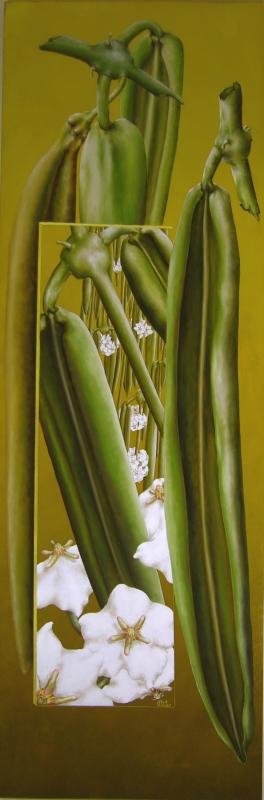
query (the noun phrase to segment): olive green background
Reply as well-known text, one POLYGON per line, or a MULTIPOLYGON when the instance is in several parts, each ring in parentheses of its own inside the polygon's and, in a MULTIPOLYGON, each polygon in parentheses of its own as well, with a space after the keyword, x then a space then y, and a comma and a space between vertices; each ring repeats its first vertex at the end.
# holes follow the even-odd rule
MULTIPOLYGON (((238 207, 228 168, 222 165, 216 179, 231 192, 241 252, 241 274, 239 362, 242 449, 248 534, 254 640, 255 688, 257 727, 246 765, 241 766, 215 734, 195 687, 177 620, 175 634, 176 673, 175 708, 120 708, 106 709, 68 708, 38 709, 32 705, 32 675, 21 676, 17 663, 11 619, 5 527, 5 449, 3 404, 1 418, 1 651, 0 700, 1 750, 0 795, 5 797, 118 798, 143 798, 165 800, 261 800, 261 689, 262 627, 261 623, 263 511, 263 410, 264 404, 263 337, 263 227, 238 207)), ((4 37, 3 158, 1 194, 1 311, 1 381, 3 402, 5 379, 3 349, 8 243, 20 191, 32 166, 57 136, 69 114, 94 106, 96 84, 83 64, 38 50, 38 45, 52 35, 62 33, 95 42, 120 31, 131 22, 148 16, 182 38, 185 50, 185 83, 179 145, 170 201, 165 222, 175 227, 186 190, 200 179, 203 165, 218 129, 218 93, 236 79, 242 83, 244 99, 244 123, 252 126, 253 140, 251 163, 260 205, 264 206, 262 190, 264 175, 263 146, 263 36, 264 6, 257 3, 100 2, 43 2, 8 2, 5 8, 4 37)), ((47 536, 52 537, 51 523, 53 496, 45 494, 49 465, 40 482, 40 515, 47 524, 47 536)))

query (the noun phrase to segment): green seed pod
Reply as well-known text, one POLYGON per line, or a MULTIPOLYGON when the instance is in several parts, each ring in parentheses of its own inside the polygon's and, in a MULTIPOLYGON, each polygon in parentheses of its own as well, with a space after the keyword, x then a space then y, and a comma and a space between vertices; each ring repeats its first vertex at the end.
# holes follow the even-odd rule
POLYGON ((167 289, 168 275, 168 268, 169 264, 163 257, 160 253, 160 251, 156 244, 155 240, 150 236, 148 234, 140 233, 137 238, 138 244, 151 263, 152 267, 166 294, 167 289))
POLYGON ((121 251, 121 264, 129 285, 140 308, 149 321, 164 340, 166 339, 166 305, 167 301, 166 292, 164 288, 152 267, 152 265, 146 254, 141 249, 137 241, 131 238, 123 240, 121 251))
POLYGON ((146 192, 146 158, 143 139, 141 133, 135 125, 124 119, 118 119, 105 131, 96 123, 90 131, 82 148, 80 162, 80 221, 99 224, 115 224, 118 220, 118 224, 140 224, 144 221, 146 192))
POLYGON ((41 335, 41 397, 43 401, 41 416, 44 432, 76 538, 89 578, 100 602, 104 605, 113 586, 123 582, 141 589, 154 601, 164 602, 157 573, 145 568, 136 569, 133 556, 138 544, 147 538, 144 522, 130 468, 117 414, 98 351, 88 330, 78 316, 59 308, 56 313, 49 318, 41 335))
MULTIPOLYGON (((120 106, 122 115, 138 126, 143 135, 146 152, 148 171, 147 200, 145 220, 149 224, 155 225, 162 224, 166 208, 172 172, 177 146, 179 121, 180 117, 180 103, 165 97, 152 97, 143 86, 128 81, 122 93, 120 106)), ((175 95, 181 95, 183 82, 183 49, 181 41, 176 37, 170 34, 163 34, 159 37, 144 36, 131 51, 136 65, 144 67, 144 71, 169 86, 175 95)))
POLYGON ((168 290, 167 363, 165 420, 165 502, 168 538, 172 564, 176 603, 195 680, 209 715, 220 737, 236 754, 241 761, 245 761, 247 746, 253 735, 252 654, 247 556, 240 447, 237 362, 238 295, 239 289, 239 253, 229 197, 220 189, 214 187, 213 194, 202 196, 200 187, 196 187, 187 196, 177 232, 170 264, 168 290))
POLYGON ((171 240, 164 230, 157 228, 144 228, 141 232, 153 241, 161 257, 168 267, 172 251, 173 245, 171 240))
POLYGON ((48 217, 51 221, 62 222, 74 222, 76 217, 76 195, 77 173, 77 166, 78 154, 81 143, 81 138, 75 137, 67 150, 64 157, 55 179, 48 217))
POLYGON ((71 147, 74 135, 67 123, 60 138, 38 162, 29 176, 23 190, 11 238, 8 279, 8 290, 6 324, 7 469, 8 477, 7 515, 11 590, 17 648, 22 671, 26 672, 32 662, 33 648, 33 543, 34 521, 35 421, 35 382, 38 239, 38 222, 48 220, 52 193, 58 172, 69 147, 71 147))

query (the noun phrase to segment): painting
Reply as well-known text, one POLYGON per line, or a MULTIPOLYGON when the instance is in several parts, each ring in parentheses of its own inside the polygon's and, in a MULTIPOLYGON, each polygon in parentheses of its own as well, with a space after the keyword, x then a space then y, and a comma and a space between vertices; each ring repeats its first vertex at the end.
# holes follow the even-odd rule
POLYGON ((6 0, 3 15, 3 106, 1 200, 2 280, 2 513, 1 614, 3 653, 1 665, 2 742, 0 792, 3 797, 88 798, 124 800, 261 800, 262 669, 262 533, 262 332, 263 156, 261 147, 263 52, 263 7, 261 3, 93 0, 6 0))

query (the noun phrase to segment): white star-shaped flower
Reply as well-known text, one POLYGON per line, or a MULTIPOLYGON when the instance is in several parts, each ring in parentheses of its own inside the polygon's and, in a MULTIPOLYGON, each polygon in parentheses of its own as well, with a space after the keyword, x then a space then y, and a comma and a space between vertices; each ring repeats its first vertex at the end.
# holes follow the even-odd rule
POLYGON ((144 429, 147 423, 147 415, 140 411, 139 407, 137 404, 136 406, 132 406, 132 412, 130 422, 130 429, 133 431, 144 429))
POLYGON ((102 659, 100 670, 102 674, 110 678, 109 684, 102 690, 107 697, 117 702, 127 702, 145 696, 155 688, 167 686, 174 678, 173 646, 173 611, 165 605, 152 602, 143 591, 120 584, 112 592, 105 607, 100 612, 84 614, 79 621, 86 648, 95 654, 100 652, 102 659))
POLYGON ((113 705, 111 698, 107 697, 97 685, 97 678, 102 675, 101 666, 102 660, 100 652, 94 653, 87 648, 79 650, 66 650, 52 630, 53 623, 48 621, 39 631, 37 635, 37 659, 36 670, 37 674, 36 701, 39 706, 69 705, 76 706, 109 706, 113 705))
POLYGON ((113 340, 110 334, 102 334, 101 332, 99 340, 99 349, 104 355, 109 357, 110 356, 114 354, 121 344, 117 338, 116 341, 113 340))
POLYGON ((142 319, 140 321, 133 326, 137 334, 139 339, 148 337, 149 335, 153 334, 153 330, 151 326, 148 324, 146 320, 142 319))
POLYGON ((148 473, 148 462, 149 458, 146 450, 142 449, 138 451, 134 448, 128 448, 128 456, 129 462, 135 484, 141 482, 148 473))
POLYGON ((82 562, 77 546, 71 546, 71 540, 64 545, 51 539, 52 550, 46 550, 42 552, 49 557, 37 565, 37 608, 43 608, 52 604, 63 610, 73 612, 78 618, 88 602, 89 598, 93 591, 82 562))

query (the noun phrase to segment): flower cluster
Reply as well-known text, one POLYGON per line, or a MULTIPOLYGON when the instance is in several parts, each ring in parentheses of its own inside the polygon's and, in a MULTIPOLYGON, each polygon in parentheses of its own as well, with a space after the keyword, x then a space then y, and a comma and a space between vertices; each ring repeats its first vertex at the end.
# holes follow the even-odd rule
POLYGON ((156 479, 150 487, 139 495, 139 499, 145 521, 148 534, 149 540, 139 545, 133 557, 138 559, 146 566, 155 568, 162 572, 169 582, 173 583, 171 564, 167 538, 164 504, 164 479, 156 479))
POLYGON ((142 319, 139 322, 134 325, 134 330, 135 330, 137 334, 139 339, 148 337, 149 335, 153 334, 153 330, 151 326, 148 324, 146 320, 142 319))
POLYGON ((128 457, 133 477, 134 482, 137 483, 141 482, 148 473, 148 462, 149 458, 146 450, 142 449, 138 451, 134 448, 128 448, 128 457))
POLYGON ((132 406, 132 412, 130 422, 130 429, 133 431, 144 429, 147 423, 147 416, 142 412, 140 412, 138 404, 134 406, 132 406))
POLYGON ((48 622, 38 631, 37 646, 37 676, 36 699, 38 705, 106 705, 110 706, 114 703, 125 703, 148 696, 159 696, 162 691, 169 690, 174 677, 173 620, 172 610, 164 605, 152 602, 145 593, 120 583, 112 592, 105 607, 100 612, 83 614, 79 620, 83 640, 83 648, 79 650, 66 650, 52 630, 53 622, 48 622))
POLYGON ((118 339, 116 339, 116 341, 113 340, 110 334, 100 334, 99 347, 100 352, 101 352, 106 356, 110 356, 114 354, 120 345, 120 343, 118 339))

